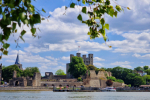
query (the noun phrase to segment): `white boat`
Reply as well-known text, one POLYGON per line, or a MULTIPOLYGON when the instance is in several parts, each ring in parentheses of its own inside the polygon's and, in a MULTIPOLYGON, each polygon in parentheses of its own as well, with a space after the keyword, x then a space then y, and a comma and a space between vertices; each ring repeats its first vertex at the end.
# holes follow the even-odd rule
POLYGON ((116 89, 112 87, 107 87, 105 88, 104 88, 100 91, 105 92, 116 92, 116 89))

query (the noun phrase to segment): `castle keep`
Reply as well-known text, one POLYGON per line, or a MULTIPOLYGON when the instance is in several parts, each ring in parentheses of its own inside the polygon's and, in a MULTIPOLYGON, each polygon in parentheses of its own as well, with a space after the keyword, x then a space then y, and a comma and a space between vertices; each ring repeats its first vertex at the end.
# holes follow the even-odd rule
MULTIPOLYGON (((43 77, 42 78, 40 73, 35 73, 33 77, 17 77, 17 72, 15 71, 14 70, 12 79, 9 80, 9 86, 35 86, 33 87, 42 86, 75 86, 96 87, 106 87, 106 84, 105 84, 107 80, 106 76, 110 77, 111 76, 111 72, 103 71, 99 71, 97 75, 95 71, 96 70, 91 70, 87 71, 87 73, 83 76, 82 77, 83 81, 81 82, 74 78, 72 78, 71 74, 67 72, 69 68, 69 62, 66 66, 66 69, 67 75, 53 75, 53 73, 51 72, 45 72, 45 76, 43 77)), ((88 57, 85 56, 87 55, 83 55, 82 58, 85 65, 89 65, 89 64, 93 65, 93 54, 88 54, 88 57)), ((17 56, 15 64, 22 70, 23 70, 22 65, 19 60, 19 56, 17 53, 17 56)), ((123 84, 121 83, 114 82, 113 86, 117 87, 118 86, 123 86, 123 84)), ((1 83, 2 73, 2 63, 0 66, 0 81, 1 83)), ((71 54, 70 57, 70 62, 71 64, 72 57, 75 55, 71 54)), ((81 54, 79 53, 77 53, 76 56, 81 57, 81 54)))
MULTIPOLYGON (((79 57, 80 57, 82 58, 85 65, 93 65, 93 54, 88 54, 88 57, 85 56, 87 55, 84 55, 81 57, 81 53, 76 53, 76 56, 79 57)), ((68 72, 69 68, 69 65, 72 61, 72 57, 75 55, 71 54, 70 55, 70 63, 67 63, 66 66, 66 72, 67 78, 72 78, 72 75, 68 72)))

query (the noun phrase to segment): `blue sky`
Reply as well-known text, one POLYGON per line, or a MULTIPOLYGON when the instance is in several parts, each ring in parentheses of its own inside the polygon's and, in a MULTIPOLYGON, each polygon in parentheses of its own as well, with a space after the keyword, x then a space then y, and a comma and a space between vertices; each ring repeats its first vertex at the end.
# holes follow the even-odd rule
MULTIPOLYGON (((13 41, 18 38, 19 33, 22 29, 18 29, 18 33, 11 36, 8 42, 11 44, 8 56, 4 56, 0 62, 1 63, 6 66, 14 64, 18 52, 19 52, 20 60, 21 64, 23 64, 23 68, 37 66, 41 72, 43 76, 45 72, 51 72, 55 73, 59 69, 63 69, 66 73, 66 63, 69 63, 69 57, 71 53, 75 55, 78 51, 78 46, 80 46, 79 52, 83 54, 94 53, 94 65, 99 68, 103 67, 110 68, 114 67, 119 66, 132 69, 138 66, 150 65, 149 61, 150 59, 150 17, 150 0, 118 0, 117 3, 124 6, 132 8, 130 10, 126 10, 126 8, 124 12, 118 14, 118 18, 112 18, 109 16, 105 15, 106 22, 110 24, 110 30, 107 31, 107 35, 110 41, 106 41, 108 42, 106 46, 102 37, 91 40, 87 34, 88 30, 88 27, 77 20, 77 17, 81 8, 82 7, 77 7, 74 9, 68 8, 65 15, 62 14, 66 11, 64 6, 69 5, 70 0, 35 0, 37 1, 32 3, 39 9, 45 8, 46 14, 43 13, 44 16, 52 15, 49 19, 44 21, 40 24, 35 26, 40 28, 41 32, 37 32, 41 39, 31 37, 30 29, 25 26, 23 28, 27 30, 27 34, 24 35, 25 43, 19 39, 19 44, 20 48, 15 46, 18 45, 13 41), (112 49, 107 46, 108 44, 112 46, 112 49)), ((86 19, 89 17, 86 15, 82 15, 85 17, 82 19, 86 19)), ((115 4, 111 1, 112 5, 115 4)))

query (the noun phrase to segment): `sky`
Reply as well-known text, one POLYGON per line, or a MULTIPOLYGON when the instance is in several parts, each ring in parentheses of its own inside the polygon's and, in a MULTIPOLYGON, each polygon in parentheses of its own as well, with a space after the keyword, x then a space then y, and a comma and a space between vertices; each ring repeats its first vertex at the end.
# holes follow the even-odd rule
MULTIPOLYGON (((79 6, 74 9, 69 7, 65 12, 65 6, 68 6, 71 0, 37 0, 31 3, 36 6, 36 8, 40 9, 45 8, 46 14, 42 13, 43 17, 50 15, 50 18, 41 22, 42 23, 35 26, 42 31, 37 31, 38 36, 40 36, 40 39, 32 37, 29 27, 28 29, 24 24, 23 28, 28 32, 24 35, 25 43, 19 39, 19 47, 16 48, 17 44, 13 41, 18 38, 20 30, 22 29, 18 29, 18 34, 14 34, 9 37, 8 43, 10 43, 9 52, 7 56, 3 55, 3 57, 0 61, 4 66, 13 65, 19 52, 20 62, 23 66, 23 70, 27 67, 38 67, 42 75, 44 76, 45 72, 51 72, 55 73, 58 69, 62 69, 66 73, 66 63, 70 62, 69 57, 71 53, 75 55, 78 51, 78 46, 80 46, 79 51, 82 55, 86 53, 87 57, 90 52, 94 55, 94 65, 99 68, 103 67, 108 68, 112 68, 117 66, 121 66, 121 67, 133 69, 138 66, 143 66, 147 65, 150 66, 150 0, 121 0, 115 1, 120 5, 125 7, 129 7, 131 10, 124 9, 124 12, 119 13, 117 18, 113 18, 109 16, 105 16, 106 23, 110 23, 110 30, 107 30, 107 34, 109 41, 105 43, 102 37, 91 40, 87 34, 88 30, 88 27, 80 22, 77 17, 80 12, 81 8, 79 6), (106 45, 110 45, 113 47, 110 48, 106 45)), ((87 15, 83 14, 83 20, 88 19, 87 15)), ((111 4, 115 6, 113 0, 111 0, 111 4)))

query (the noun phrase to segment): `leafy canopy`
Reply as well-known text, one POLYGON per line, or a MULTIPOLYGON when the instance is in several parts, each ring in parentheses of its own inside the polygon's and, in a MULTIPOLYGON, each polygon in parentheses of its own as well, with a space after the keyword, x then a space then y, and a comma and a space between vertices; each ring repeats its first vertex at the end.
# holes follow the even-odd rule
POLYGON ((33 77, 34 73, 39 72, 40 72, 38 68, 36 67, 27 67, 23 72, 23 76, 28 77, 26 76, 33 77))
MULTIPOLYGON (((37 29, 39 29, 40 28, 36 28, 35 25, 41 23, 41 19, 42 20, 46 19, 41 17, 42 16, 41 11, 45 13, 46 12, 42 7, 42 10, 38 10, 32 3, 31 1, 36 1, 34 0, 0 0, 0 27, 2 31, 0 33, 0 44, 1 42, 0 52, 1 52, 5 55, 9 54, 7 49, 9 48, 10 44, 8 43, 7 42, 10 37, 11 34, 17 33, 17 27, 22 27, 25 25, 27 25, 30 29, 32 36, 35 37, 37 36, 37 29)), ((71 8, 75 8, 75 6, 79 6, 82 7, 81 12, 77 17, 78 20, 85 24, 89 27, 89 32, 87 33, 90 37, 90 39, 94 39, 98 37, 102 36, 105 42, 107 39, 107 37, 105 29, 109 30, 109 25, 106 21, 104 17, 105 13, 106 14, 112 17, 117 17, 118 12, 119 12, 123 11, 123 8, 125 8, 129 10, 131 9, 128 7, 124 7, 122 8, 120 5, 115 2, 117 4, 114 6, 112 6, 110 2, 110 0, 75 0, 75 2, 74 2, 71 0, 71 2, 69 6, 71 8), (83 20, 82 15, 82 13, 89 15, 89 19, 87 20, 83 20)), ((25 42, 24 38, 22 37, 26 34, 26 30, 22 29, 21 33, 19 33, 19 36, 17 40, 14 40, 16 41, 18 47, 18 40, 20 39, 25 42)), ((69 7, 65 7, 67 11, 67 9, 69 7)), ((2 57, 3 56, 0 56, 0 60, 2 57)), ((110 48, 112 47, 110 46, 109 46, 110 48)))
POLYGON ((34 73, 36 72, 40 72, 38 68, 36 67, 28 67, 24 70, 20 70, 18 66, 16 65, 11 65, 9 66, 4 67, 4 65, 2 69, 2 74, 3 80, 9 82, 9 79, 12 79, 14 70, 17 71, 17 77, 26 76, 24 77, 30 76, 28 77, 33 77, 34 73))
POLYGON ((12 79, 14 70, 18 71, 17 72, 17 77, 23 76, 23 71, 19 69, 17 65, 9 65, 11 66, 3 67, 2 70, 2 74, 3 80, 9 82, 9 79, 12 79))
POLYGON ((66 75, 63 70, 60 69, 56 71, 55 74, 56 75, 66 75))
POLYGON ((69 65, 69 66, 68 72, 70 72, 70 74, 74 76, 76 78, 80 77, 80 76, 85 74, 87 70, 87 69, 84 63, 82 58, 80 57, 74 56, 73 58, 72 56, 72 61, 69 65))

